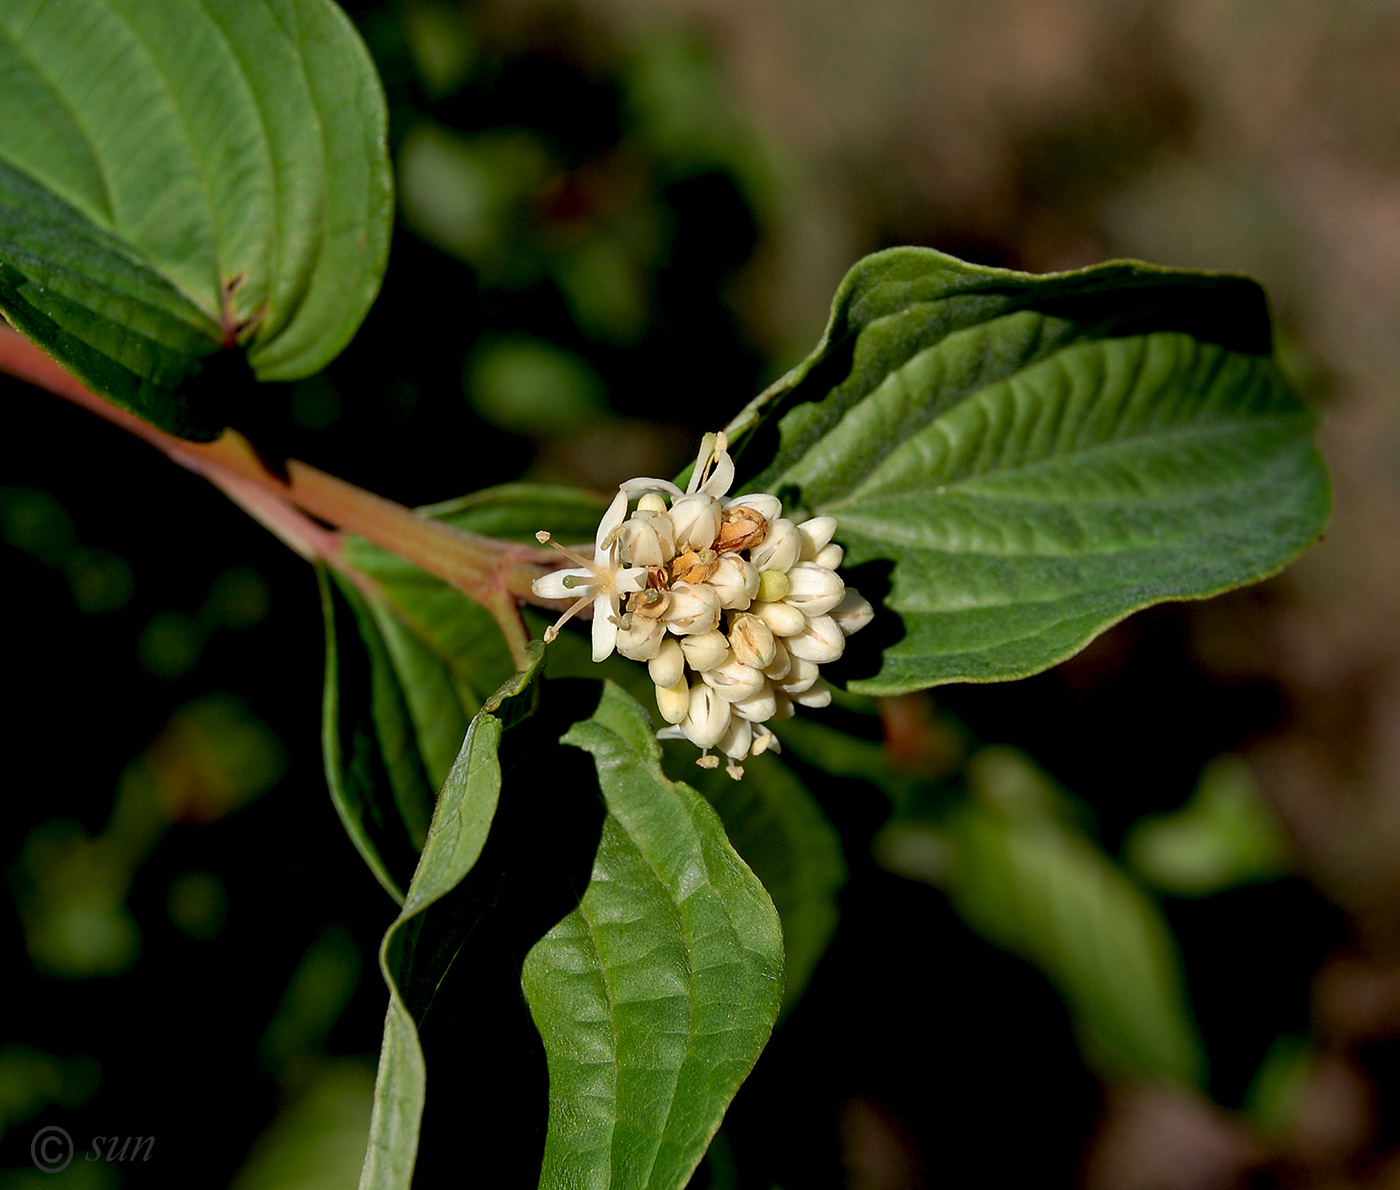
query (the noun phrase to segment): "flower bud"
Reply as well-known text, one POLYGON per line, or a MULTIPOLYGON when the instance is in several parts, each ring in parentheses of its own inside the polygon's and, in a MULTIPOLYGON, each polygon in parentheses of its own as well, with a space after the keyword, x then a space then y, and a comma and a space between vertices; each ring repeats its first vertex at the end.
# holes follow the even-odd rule
POLYGON ((718 629, 683 637, 680 644, 685 660, 695 672, 702 673, 724 663, 729 658, 729 647, 727 639, 718 629))
POLYGON ((769 721, 781 721, 793 717, 795 712, 792 700, 789 696, 780 691, 775 691, 775 710, 769 721))
POLYGON ((690 690, 688 711, 682 726, 685 735, 692 743, 703 749, 714 747, 724 735, 728 727, 731 716, 729 704, 712 688, 703 681, 692 686, 690 690))
POLYGON ((721 551, 738 551, 755 548, 767 538, 769 529, 768 521, 756 510, 747 506, 740 505, 727 508, 722 512, 720 528, 715 548, 721 551))
POLYGON ((649 661, 657 655, 666 636, 663 623, 657 619, 628 614, 623 617, 616 634, 615 647, 618 653, 632 660, 649 661))
MULTIPOLYGON (((649 675, 658 687, 672 687, 682 680, 684 673, 685 659, 680 641, 668 636, 662 643, 656 656, 648 662, 649 675)), ((667 720, 674 723, 679 720, 667 720)))
POLYGON ((638 501, 638 512, 667 513, 667 507, 665 499, 658 491, 648 491, 638 501))
POLYGON ((764 602, 774 602, 784 599, 787 595, 791 586, 787 574, 781 571, 771 569, 760 571, 759 589, 756 598, 764 602))
POLYGON ((784 679, 775 684, 783 693, 794 697, 807 691, 818 681, 820 673, 818 664, 807 659, 794 657, 788 673, 784 679))
POLYGON ((707 632, 716 628, 720 615, 719 601, 715 592, 706 585, 695 585, 687 583, 677 583, 670 591, 671 605, 663 619, 670 631, 679 635, 686 635, 707 632))
POLYGON ((781 516, 781 501, 776 495, 757 493, 734 497, 725 502, 725 510, 740 508, 750 509, 758 513, 765 521, 770 522, 781 516))
POLYGON ((775 640, 775 653, 773 661, 764 670, 765 676, 774 681, 780 681, 787 676, 791 666, 792 659, 781 640, 775 640))
POLYGON ((807 628, 808 620, 799 609, 786 602, 755 602, 750 609, 751 613, 757 616, 779 637, 793 637, 807 628))
POLYGON ((720 557, 714 550, 706 548, 697 551, 693 550, 687 551, 676 557, 671 565, 671 582, 701 583, 709 580, 719 565, 720 557))
POLYGON ((729 725, 718 746, 721 751, 734 760, 743 760, 748 756, 753 736, 752 724, 747 720, 732 716, 729 725))
POLYGON ((844 548, 832 542, 819 552, 814 560, 817 564, 832 570, 839 569, 844 559, 844 548))
POLYGON ((777 708, 776 692, 770 683, 765 683, 764 687, 756 694, 746 699, 732 704, 732 711, 741 718, 755 722, 763 722, 771 718, 777 708))
POLYGON ((805 631, 789 637, 785 643, 793 657, 826 664, 839 658, 844 650, 845 638, 835 620, 828 614, 809 619, 805 631))
POLYGON ((760 587, 760 575, 755 567, 736 553, 727 553, 722 556, 717 567, 707 582, 716 592, 722 608, 731 609, 747 609, 757 595, 760 587))
POLYGON ((778 518, 770 524, 768 536, 762 544, 750 551, 750 561, 760 570, 775 570, 785 573, 797 562, 802 544, 798 528, 792 521, 786 518, 778 518))
POLYGON ((796 607, 808 618, 824 615, 839 605, 844 597, 845 590, 844 583, 834 571, 811 562, 799 562, 786 574, 791 586, 785 602, 796 607))
POLYGON ((621 552, 623 560, 633 565, 645 567, 663 566, 675 554, 674 530, 670 519, 666 514, 639 510, 622 524, 620 532, 621 552))
POLYGON ((695 550, 712 548, 720 527, 721 510, 717 500, 707 494, 694 494, 680 497, 675 500, 669 513, 674 529, 674 541, 677 550, 695 550))
POLYGON ((735 656, 741 663, 760 670, 765 669, 772 664, 776 655, 777 644, 771 629, 758 617, 748 614, 744 614, 734 618, 729 637, 729 641, 735 656))
POLYGON ((745 665, 731 657, 728 661, 701 674, 703 682, 713 688, 720 697, 731 703, 745 700, 760 692, 767 681, 761 671, 745 665))
POLYGON ((812 562, 829 543, 837 527, 837 519, 829 516, 819 516, 803 522, 798 526, 801 542, 800 560, 812 562))
POLYGON ((795 704, 810 708, 822 708, 830 705, 832 698, 832 692, 830 687, 824 680, 820 680, 806 692, 792 696, 792 700, 795 704))
POLYGON ((666 722, 672 724, 680 724, 687 718, 690 704, 690 687, 684 677, 670 687, 656 686, 656 700, 659 712, 666 722))
POLYGON ((848 636, 859 630, 871 622, 874 617, 874 610, 871 604, 853 589, 847 588, 842 602, 830 613, 843 633, 848 636))

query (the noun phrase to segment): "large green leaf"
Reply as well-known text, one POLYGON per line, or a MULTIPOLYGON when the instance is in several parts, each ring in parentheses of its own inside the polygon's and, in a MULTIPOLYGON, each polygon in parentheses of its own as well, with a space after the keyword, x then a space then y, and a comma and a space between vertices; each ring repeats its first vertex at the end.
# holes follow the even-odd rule
POLYGON ((877 837, 876 854, 892 870, 946 887, 958 914, 980 935, 1037 966, 1055 986, 1070 1009, 1086 1058, 1108 1078, 1161 1079, 1194 1086, 1204 1085, 1207 1061, 1186 999, 1180 958, 1173 936, 1157 905, 1074 822, 1084 808, 1051 785, 1019 753, 998 747, 977 754, 970 770, 977 797, 960 802, 935 826, 897 818, 877 837))
POLYGON ((535 645, 535 662, 528 670, 513 677, 493 695, 474 718, 457 759, 443 787, 421 857, 400 913, 385 935, 379 961, 391 994, 380 1058, 369 1144, 360 1183, 362 1190, 406 1190, 412 1178, 425 1093, 426 1066, 417 1028, 423 1009, 419 1004, 417 1017, 406 1002, 409 974, 436 987, 461 944, 460 931, 448 947, 424 946, 420 965, 430 969, 412 972, 424 912, 455 889, 479 859, 495 814, 501 787, 501 768, 497 753, 506 721, 520 713, 519 702, 527 697, 542 656, 542 648, 535 645))
POLYGON ((650 722, 636 701, 609 682, 594 717, 573 727, 563 739, 593 755, 608 811, 590 882, 579 905, 530 951, 523 970, 524 990, 549 1057, 549 1121, 540 1186, 546 1190, 580 1187, 663 1190, 685 1186, 718 1127, 726 1107, 765 1045, 782 1001, 783 948, 779 918, 761 884, 729 845, 716 812, 691 787, 665 779, 650 722))
MULTIPOLYGON (((509 650, 490 613, 454 588, 401 558, 360 538, 346 537, 340 555, 356 581, 335 574, 322 589, 327 631, 327 671, 323 719, 323 744, 331 796, 350 837, 378 879, 399 901, 420 850, 435 795, 453 764, 473 715, 514 669, 509 650)), ((420 511, 464 530, 532 542, 534 530, 548 526, 565 539, 591 540, 602 507, 595 497, 569 489, 515 483, 420 511)))
POLYGON ((218 433, 227 411, 210 395, 192 395, 188 382, 219 348, 241 343, 258 378, 282 381, 315 372, 347 343, 377 292, 387 253, 392 205, 384 100, 372 62, 344 13, 329 0, 5 0, 0 5, 0 309, 24 333, 101 394, 174 433, 203 439, 218 433))
MULTIPOLYGON (((834 934, 839 920, 838 896, 845 883, 847 872, 841 838, 809 791, 779 757, 768 753, 744 761, 745 777, 736 783, 721 769, 704 770, 693 767, 695 785, 717 811, 731 844, 760 880, 774 902, 782 924, 785 961, 785 1013, 800 998, 834 934)), ((688 764, 694 761, 694 748, 676 744, 688 764)))
POLYGON ((734 419, 731 438, 751 432, 739 464, 749 490, 783 491, 799 508, 838 517, 848 565, 892 560, 887 606, 902 619, 904 631, 851 687, 884 695, 957 680, 989 681, 1024 676, 1070 656, 1101 630, 1134 610, 1162 600, 1203 597, 1276 572, 1317 538, 1330 512, 1327 478, 1312 440, 1313 417, 1292 396, 1272 361, 1269 319, 1262 290, 1248 279, 1118 263, 1041 277, 972 266, 931 250, 907 248, 882 252, 857 264, 839 289, 828 328, 815 353, 734 419))

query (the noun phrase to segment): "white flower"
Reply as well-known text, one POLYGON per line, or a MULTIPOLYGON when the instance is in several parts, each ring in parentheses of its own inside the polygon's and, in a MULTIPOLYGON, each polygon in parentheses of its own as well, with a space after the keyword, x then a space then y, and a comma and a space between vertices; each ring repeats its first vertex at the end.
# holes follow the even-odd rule
POLYGON ((686 737, 697 746, 707 750, 717 745, 728 729, 731 716, 729 704, 702 680, 691 687, 687 717, 680 725, 686 737))
POLYGON ((760 576, 757 569, 737 553, 724 553, 719 559, 717 566, 707 581, 717 593, 722 609, 746 609, 758 594, 760 585, 760 576))
POLYGON ((750 560, 760 571, 775 571, 787 573, 798 560, 802 547, 802 538, 797 525, 788 518, 779 518, 771 522, 768 535, 764 542, 751 551, 750 560))
POLYGON ((731 657, 728 661, 707 670, 701 674, 702 680, 711 687, 725 700, 732 703, 746 700, 761 692, 766 680, 761 672, 731 657))
POLYGON ((729 655, 729 642, 723 633, 716 629, 707 632, 685 636, 679 641, 684 660, 696 673, 702 673, 725 662, 729 655))
POLYGON ((822 550, 830 543, 838 524, 836 518, 827 516, 808 519, 797 526, 801 540, 800 561, 814 561, 822 550))
POLYGON ((838 606, 843 600, 845 593, 844 583, 834 571, 812 562, 799 562, 788 571, 789 590, 783 601, 796 608, 809 618, 826 614, 838 606))
POLYGON ((686 635, 707 632, 716 628, 721 613, 717 594, 706 585, 681 582, 670 588, 671 604, 664 617, 665 622, 670 631, 679 635, 686 635))
POLYGON ((874 619, 874 611, 871 604, 852 588, 846 588, 845 596, 840 604, 830 613, 844 634, 848 636, 869 624, 874 619))
POLYGON ((795 706, 821 707, 831 703, 831 689, 820 677, 820 666, 841 656, 846 637, 871 621, 871 604, 846 587, 836 571, 845 554, 833 540, 838 521, 828 515, 797 522, 783 516, 779 497, 763 493, 728 497, 736 473, 724 433, 705 435, 685 492, 671 481, 642 477, 623 483, 598 528, 592 562, 564 549, 576 566, 537 579, 532 589, 543 598, 564 598, 582 586, 586 591, 545 635, 553 641, 561 625, 587 604, 593 605, 593 657, 600 661, 613 651, 647 664, 663 726, 657 738, 689 740, 702 750, 698 765, 718 768, 716 750, 728 757, 727 773, 737 781, 743 774, 742 760, 780 746, 766 723, 791 717, 795 706))
POLYGON ((592 659, 599 663, 612 653, 616 640, 621 596, 642 590, 646 583, 646 569, 639 567, 620 567, 617 534, 627 510, 627 494, 619 492, 599 524, 595 538, 594 559, 590 561, 553 541, 548 532, 542 531, 535 536, 541 541, 550 543, 578 566, 548 573, 532 583, 532 589, 537 596, 547 599, 572 598, 581 587, 584 592, 555 624, 546 629, 544 636, 546 644, 556 639, 560 627, 591 602, 593 610, 592 639, 592 659))
POLYGON ((785 639, 786 647, 794 659, 803 659, 821 664, 836 660, 844 652, 845 638, 835 620, 829 614, 810 619, 804 631, 785 639))
POLYGON ((736 657, 744 664, 763 671, 775 661, 778 646, 772 630, 758 617, 746 613, 735 617, 731 627, 729 641, 736 657))
POLYGON ((675 556, 674 530, 670 517, 664 512, 659 513, 640 509, 621 525, 620 538, 622 557, 635 566, 648 567, 664 566, 675 556))
POLYGON ((673 638, 669 637, 663 641, 656 657, 649 661, 649 675, 658 688, 672 687, 684 677, 685 660, 680 642, 673 638))

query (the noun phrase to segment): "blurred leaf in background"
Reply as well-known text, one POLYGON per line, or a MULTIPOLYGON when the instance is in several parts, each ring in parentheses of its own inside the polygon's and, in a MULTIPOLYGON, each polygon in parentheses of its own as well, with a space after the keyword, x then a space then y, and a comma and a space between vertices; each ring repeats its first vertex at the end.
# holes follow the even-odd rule
POLYGON ((1051 782, 1024 755, 1011 748, 992 747, 973 755, 967 771, 972 797, 953 804, 935 825, 895 818, 876 839, 876 856, 890 870, 946 888, 957 913, 983 937, 1040 968, 1069 1006, 1086 1059, 1106 1077, 1158 1079, 1190 1086, 1204 1086, 1208 1062, 1191 1014, 1177 944, 1157 905, 1091 839, 1087 807, 1051 782))
MULTIPOLYGON (((41 973, 72 978, 119 975, 133 965, 140 951, 140 931, 125 902, 135 873, 174 822, 211 823, 245 806, 274 786, 284 772, 285 754, 280 739, 236 697, 215 694, 186 705, 172 716, 163 732, 123 771, 109 822, 97 837, 88 837, 78 824, 62 819, 43 823, 30 834, 11 873, 31 960, 41 973)), ((189 906, 189 892, 171 914, 191 913, 191 934, 207 928, 212 908, 201 917, 189 906)))
POLYGON ((1175 813, 1145 817, 1134 826, 1125 843, 1125 857, 1132 870, 1148 885, 1177 897, 1203 897, 1245 884, 1274 880, 1287 874, 1294 868, 1291 847, 1261 792, 1246 761, 1237 756, 1221 756, 1207 765, 1189 802, 1175 813))

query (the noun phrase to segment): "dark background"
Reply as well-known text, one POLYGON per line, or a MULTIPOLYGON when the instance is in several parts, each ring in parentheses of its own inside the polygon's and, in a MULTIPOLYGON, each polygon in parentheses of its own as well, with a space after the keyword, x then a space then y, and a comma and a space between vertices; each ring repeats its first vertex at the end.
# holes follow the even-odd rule
MULTIPOLYGON (((353 344, 320 378, 258 390, 241 427, 257 441, 411 505, 526 476, 604 487, 630 474, 673 474, 710 430, 815 343, 839 275, 862 253, 897 243, 928 244, 979 262, 1043 271, 1119 256, 1254 272, 1270 287, 1286 362, 1323 415, 1322 442, 1337 481, 1337 517, 1325 543, 1279 580, 1219 600, 1140 613, 1059 669, 1015 685, 940 689, 936 704, 983 741, 1015 743, 1092 808, 1109 852, 1142 815, 1181 806, 1206 761, 1227 751, 1245 754, 1298 850, 1298 875, 1198 901, 1168 901, 1221 1105, 1237 1109, 1267 1048, 1281 1034, 1314 1032, 1330 1055, 1288 1161, 1248 1175, 1243 1126, 1202 1107, 1104 1092, 1081 1065, 1064 1010, 1043 977, 969 934, 937 891, 881 871, 869 853, 888 806, 873 787, 803 774, 845 837, 850 873, 840 930, 806 997, 774 1037, 696 1185, 800 1188, 959 1185, 1230 1186, 1252 1177, 1294 1184, 1383 1184, 1395 1128, 1396 945, 1400 924, 1400 583, 1395 365, 1400 362, 1400 23, 1392 7, 1345 0, 1306 3, 834 0, 591 0, 582 4, 350 4, 388 90, 402 205, 383 293, 353 344)), ((8 872, 0 1084, 0 1187, 207 1185, 349 1187, 356 1182, 385 997, 374 956, 393 909, 343 836, 325 791, 319 752, 322 634, 312 572, 205 483, 76 408, 0 376, 11 429, 0 441, 7 770, 0 866, 8 872), (29 1170, 29 1137, 49 1123, 75 1136, 155 1136, 149 1163, 80 1162, 53 1179, 29 1170)), ((522 1162, 474 1149, 425 1163, 420 1184, 533 1184, 522 1162)), ((511 1037, 483 1030, 470 1061, 509 1065, 511 1037)), ((490 1091, 466 1079, 435 1112, 490 1091)))

